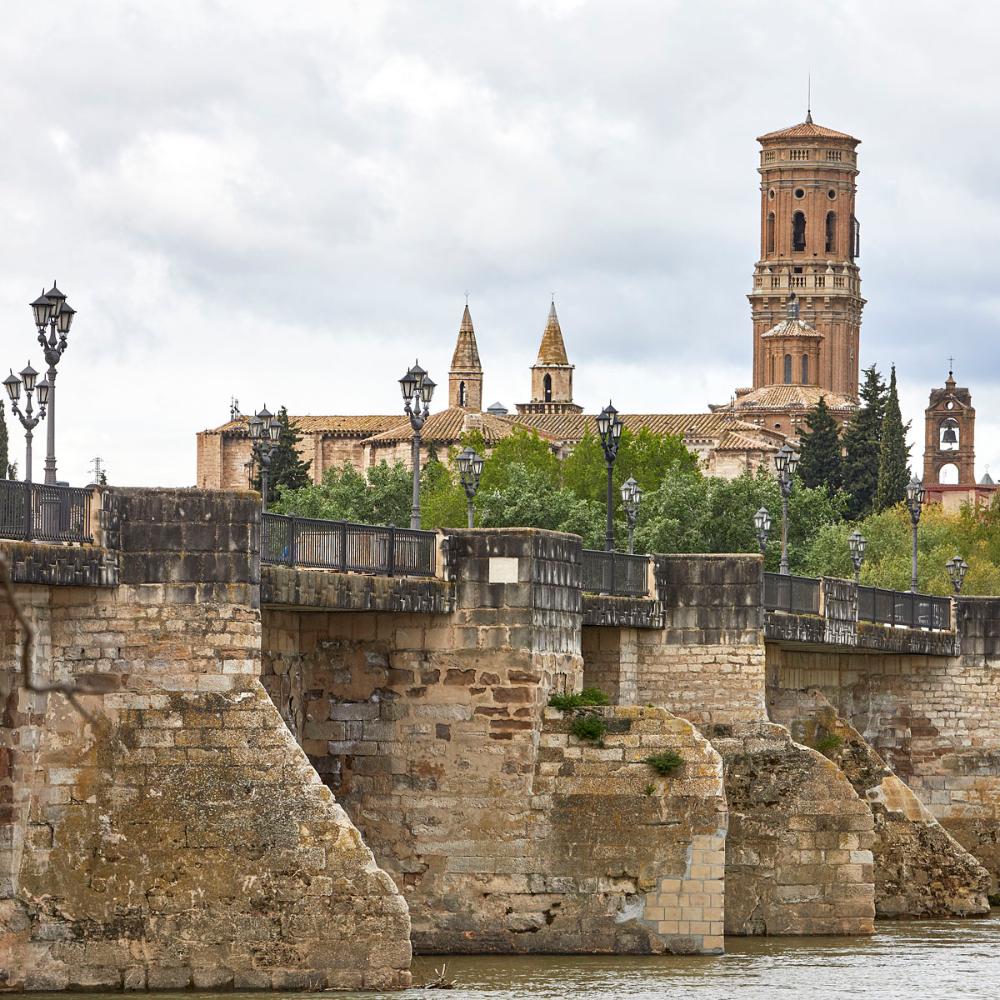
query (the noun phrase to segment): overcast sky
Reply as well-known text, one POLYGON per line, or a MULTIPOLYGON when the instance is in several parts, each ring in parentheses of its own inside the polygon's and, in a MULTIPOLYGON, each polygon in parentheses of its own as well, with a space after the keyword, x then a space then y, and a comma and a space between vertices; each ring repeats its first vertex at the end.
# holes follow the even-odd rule
MULTIPOLYGON (((79 313, 59 373, 59 477, 83 483, 93 456, 102 455, 114 484, 187 486, 195 481, 195 432, 227 420, 231 395, 244 409, 285 404, 292 413, 399 413, 398 379, 416 357, 443 386, 467 291, 486 374, 485 398, 510 406, 529 397, 529 373, 554 291, 581 402, 592 410, 610 398, 625 411, 699 412, 750 381, 751 327, 747 294, 758 249, 757 135, 803 120, 810 70, 815 121, 861 137, 858 212, 862 225, 862 364, 896 365, 917 456, 923 451, 921 417, 930 387, 943 383, 950 354, 977 407, 977 473, 1000 470, 999 264, 1000 260, 1000 8, 984 0, 950 8, 916 0, 840 0, 836 3, 638 2, 271 2, 7 2, 0 42, 0 111, 6 150, 0 175, 0 365, 43 368, 26 304, 55 277, 79 313)), ((8 411, 13 454, 23 465, 22 434, 8 411)))

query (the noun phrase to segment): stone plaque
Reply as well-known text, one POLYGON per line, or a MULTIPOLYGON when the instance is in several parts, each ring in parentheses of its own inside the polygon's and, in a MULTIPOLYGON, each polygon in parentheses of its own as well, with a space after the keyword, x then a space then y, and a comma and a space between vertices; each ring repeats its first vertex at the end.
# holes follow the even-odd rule
POLYGON ((518 583, 519 560, 515 557, 489 557, 489 583, 518 583))

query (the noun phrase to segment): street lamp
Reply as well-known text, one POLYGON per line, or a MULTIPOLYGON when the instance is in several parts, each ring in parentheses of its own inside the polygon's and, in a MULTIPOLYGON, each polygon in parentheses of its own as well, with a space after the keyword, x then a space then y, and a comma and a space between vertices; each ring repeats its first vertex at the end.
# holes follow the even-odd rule
POLYGON ((484 461, 472 447, 466 447, 457 457, 456 461, 458 466, 460 481, 467 498, 468 528, 474 528, 474 499, 478 491, 481 477, 484 466, 484 461))
POLYGON ((249 430, 253 455, 261 470, 262 511, 267 511, 269 473, 272 457, 278 446, 282 429, 281 421, 268 411, 266 405, 249 420, 249 430))
POLYGON ((910 515, 912 526, 912 555, 911 592, 916 594, 918 583, 918 527, 926 492, 921 482, 914 477, 906 487, 906 502, 910 515))
MULTIPOLYGON (((46 408, 49 398, 50 385, 46 378, 36 384, 37 374, 29 362, 20 373, 20 377, 11 372, 3 382, 11 402, 11 408, 25 430, 26 452, 24 482, 32 483, 32 450, 33 430, 46 415, 46 408), (32 393, 37 390, 38 395, 39 411, 37 415, 33 415, 32 393), (23 386, 26 397, 26 404, 23 414, 18 405, 23 386)), ((1 470, 5 475, 7 470, 1 470)))
POLYGON ((623 426, 617 411, 610 402, 596 418, 598 430, 607 465, 606 531, 605 550, 610 552, 614 549, 613 526, 613 467, 618 451, 623 426))
POLYGON ((420 466, 421 430, 429 416, 429 406, 436 385, 417 361, 399 381, 404 402, 404 411, 409 418, 413 433, 412 459, 413 481, 410 529, 419 529, 421 520, 420 505, 420 466))
MULTIPOLYGON (((47 366, 46 379, 48 387, 47 442, 44 481, 46 485, 55 485, 57 481, 55 450, 55 399, 56 367, 67 346, 67 336, 76 312, 68 303, 65 296, 53 281, 53 287, 30 304, 38 334, 38 341, 42 348, 47 366)), ((41 404, 41 391, 39 391, 39 401, 41 404)), ((53 500, 58 505, 58 497, 53 500)))
POLYGON ((946 562, 946 566, 956 595, 960 594, 965 576, 968 569, 968 565, 958 553, 954 557, 946 562))
POLYGON ((788 509, 794 475, 800 456, 786 443, 780 448, 775 457, 775 465, 782 497, 782 545, 779 572, 787 576, 790 572, 788 553, 788 509))
POLYGON ((634 478, 630 477, 622 485, 620 490, 628 527, 628 551, 631 555, 634 551, 634 532, 642 496, 641 488, 634 478))
POLYGON ((753 522, 756 533, 761 555, 765 555, 772 523, 771 515, 766 507, 761 507, 755 514, 753 518, 753 522))
POLYGON ((851 557, 855 572, 855 580, 856 584, 860 584, 860 577, 861 567, 864 561, 867 540, 858 530, 854 530, 848 538, 851 557))

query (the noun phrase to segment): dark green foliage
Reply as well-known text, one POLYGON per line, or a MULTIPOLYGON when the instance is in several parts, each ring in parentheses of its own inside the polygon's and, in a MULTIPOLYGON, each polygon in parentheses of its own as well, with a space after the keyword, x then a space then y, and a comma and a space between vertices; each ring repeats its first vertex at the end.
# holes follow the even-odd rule
POLYGON ((800 437, 800 461, 797 472, 804 486, 811 487, 825 486, 834 493, 843 485, 843 464, 839 425, 830 412, 822 395, 817 405, 806 417, 807 430, 800 437))
POLYGON ((608 695, 596 688, 585 688, 579 693, 558 693, 551 695, 548 704, 551 707, 564 711, 590 706, 603 706, 609 703, 608 695))
POLYGON ((841 747, 843 742, 842 738, 836 734, 825 734, 818 735, 814 743, 814 748, 819 752, 827 756, 833 753, 841 747))
POLYGON ((369 470, 367 478, 359 473, 349 463, 326 470, 322 484, 294 490, 282 489, 278 498, 270 507, 274 512, 321 519, 346 520, 370 524, 392 524, 406 527, 409 523, 412 485, 411 473, 400 462, 390 466, 384 461, 369 470))
POLYGON ((4 412, 4 406, 0 402, 0 478, 11 478, 9 474, 9 457, 8 434, 4 412))
POLYGON ((683 758, 673 750, 666 750, 659 753, 645 758, 644 762, 651 766, 662 776, 666 776, 672 773, 680 767, 683 763, 683 758))
POLYGON ((849 497, 848 513, 853 518, 863 517, 873 510, 878 481, 878 472, 882 423, 885 407, 886 388, 875 366, 863 371, 864 380, 860 389, 861 406, 848 423, 842 438, 844 447, 843 474, 843 486, 849 497))
POLYGON ((910 474, 908 463, 910 447, 905 440, 911 424, 903 425, 897 391, 895 367, 892 366, 881 431, 877 486, 874 506, 875 510, 886 510, 903 501, 910 474))
MULTIPOLYGON (((277 446, 272 454, 269 469, 269 497, 278 497, 281 488, 288 490, 300 490, 310 485, 311 479, 309 473, 311 462, 302 460, 297 447, 301 439, 301 434, 296 425, 289 420, 286 407, 282 406, 276 416, 281 425, 281 432, 277 446)), ((261 469, 255 464, 252 481, 252 488, 261 491, 261 469)))
POLYGON ((570 732, 579 739, 597 742, 601 740, 608 730, 602 717, 587 714, 575 717, 570 726, 570 732))

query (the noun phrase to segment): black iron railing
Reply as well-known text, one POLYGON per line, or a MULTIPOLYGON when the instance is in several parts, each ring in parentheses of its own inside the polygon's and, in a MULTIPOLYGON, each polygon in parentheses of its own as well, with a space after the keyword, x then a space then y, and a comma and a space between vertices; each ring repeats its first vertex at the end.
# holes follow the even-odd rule
POLYGON ((648 556, 598 550, 584 549, 582 554, 583 583, 582 588, 584 592, 625 596, 643 597, 648 595, 648 556))
POLYGON ((858 586, 858 619, 862 621, 904 627, 935 630, 951 630, 951 602, 950 598, 858 586))
POLYGON ((0 480, 0 537, 56 542, 73 542, 88 543, 92 541, 90 526, 90 509, 92 493, 90 489, 0 480))
POLYGON ((818 615, 820 611, 820 583, 819 579, 764 572, 764 607, 769 610, 818 615))
POLYGON ((261 558, 263 562, 380 575, 434 576, 435 572, 437 540, 435 532, 359 524, 350 522, 303 518, 267 513, 262 516, 262 537, 261 558))

